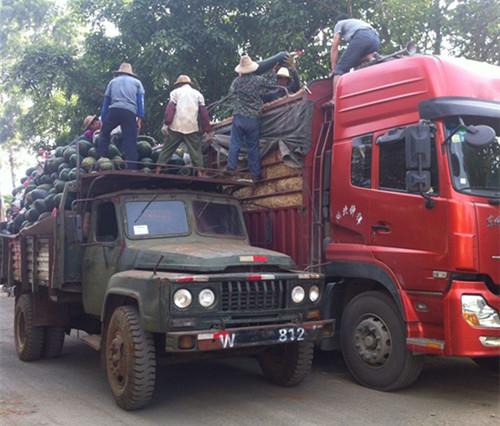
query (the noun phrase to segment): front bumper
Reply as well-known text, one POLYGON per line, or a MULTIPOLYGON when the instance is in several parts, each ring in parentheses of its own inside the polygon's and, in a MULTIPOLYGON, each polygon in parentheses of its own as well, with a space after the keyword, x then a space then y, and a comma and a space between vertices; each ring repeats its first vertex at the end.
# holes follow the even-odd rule
POLYGON ((274 325, 239 327, 216 330, 199 330, 171 332, 166 333, 166 352, 200 352, 244 348, 298 342, 314 342, 333 336, 334 326, 334 320, 322 320, 320 321, 309 321, 301 323, 289 323, 274 325))
POLYGON ((442 327, 431 327, 424 323, 420 323, 422 328, 419 335, 406 339, 409 350, 420 353, 450 356, 473 357, 483 357, 500 356, 500 328, 494 328, 475 326, 471 326, 464 318, 462 310, 462 295, 477 295, 482 297, 488 305, 498 312, 500 311, 500 296, 493 294, 487 287, 484 282, 460 281, 453 281, 451 287, 442 300, 443 318, 442 327))
POLYGON ((444 299, 444 315, 445 355, 474 357, 483 356, 500 356, 500 346, 494 345, 489 345, 485 342, 492 342, 500 340, 500 328, 473 327, 467 323, 462 314, 462 304, 461 299, 462 295, 479 295, 483 297, 487 304, 493 308, 498 312, 500 309, 500 297, 490 292, 483 282, 454 281, 450 290, 444 299))

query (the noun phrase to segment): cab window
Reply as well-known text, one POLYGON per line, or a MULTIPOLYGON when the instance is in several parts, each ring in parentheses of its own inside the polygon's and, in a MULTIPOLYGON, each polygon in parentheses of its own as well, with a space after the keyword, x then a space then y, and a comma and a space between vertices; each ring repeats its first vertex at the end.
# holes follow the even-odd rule
MULTIPOLYGON (((406 169, 405 146, 405 135, 404 128, 399 129, 393 129, 384 135, 377 139, 377 143, 379 147, 379 188, 400 191, 406 191, 406 169)), ((432 141, 431 148, 431 188, 430 193, 438 193, 438 172, 436 151, 435 140, 432 141)))
POLYGON ((116 216, 115 207, 112 202, 103 202, 98 205, 96 211, 95 235, 96 241, 102 242, 106 242, 115 241, 118 236, 118 228, 116 216))
POLYGON ((134 238, 143 238, 163 236, 172 236, 185 235, 189 233, 189 224, 184 201, 170 200, 162 200, 156 201, 153 199, 149 201, 130 201, 126 203, 127 228, 128 236, 134 238))
POLYGON ((352 185, 360 187, 369 188, 371 187, 372 138, 371 134, 354 138, 352 142, 351 165, 351 181, 352 185))

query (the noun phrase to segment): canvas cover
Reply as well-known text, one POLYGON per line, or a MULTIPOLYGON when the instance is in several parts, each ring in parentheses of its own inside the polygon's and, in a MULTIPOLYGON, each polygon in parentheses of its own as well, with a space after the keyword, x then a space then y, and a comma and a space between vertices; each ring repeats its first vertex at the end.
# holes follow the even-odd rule
MULTIPOLYGON (((282 104, 264 112, 260 118, 260 150, 262 158, 275 150, 279 150, 280 156, 284 163, 290 167, 301 168, 303 164, 303 159, 311 147, 311 133, 313 106, 313 102, 302 98, 300 101, 282 104)), ((217 127, 210 147, 217 152, 217 166, 226 161, 229 148, 231 123, 224 126, 217 127)), ((243 144, 240 154, 240 158, 246 158, 246 149, 243 144)))

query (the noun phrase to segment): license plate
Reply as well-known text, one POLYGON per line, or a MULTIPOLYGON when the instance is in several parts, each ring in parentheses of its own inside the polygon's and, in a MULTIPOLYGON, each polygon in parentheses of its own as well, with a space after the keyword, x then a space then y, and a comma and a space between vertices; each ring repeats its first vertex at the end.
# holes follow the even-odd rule
POLYGON ((300 342, 306 340, 308 332, 302 327, 293 327, 288 327, 268 329, 242 330, 235 331, 223 330, 213 333, 203 333, 198 335, 199 345, 205 348, 207 347, 215 345, 222 349, 229 349, 244 346, 251 346, 264 344, 300 342))
POLYGON ((278 329, 278 340, 283 343, 288 342, 299 342, 305 340, 305 329, 301 327, 289 327, 283 328, 278 329))

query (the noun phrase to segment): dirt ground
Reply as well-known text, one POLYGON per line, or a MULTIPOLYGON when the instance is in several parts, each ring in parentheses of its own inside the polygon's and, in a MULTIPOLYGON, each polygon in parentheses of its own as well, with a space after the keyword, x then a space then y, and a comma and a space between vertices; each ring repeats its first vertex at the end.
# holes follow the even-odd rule
POLYGON ((0 295, 0 425, 132 425, 259 425, 458 425, 500 425, 500 395, 499 376, 478 368, 471 360, 463 359, 429 358, 418 382, 409 389, 392 393, 374 391, 357 385, 349 375, 340 356, 329 353, 317 354, 312 375, 301 385, 293 388, 280 388, 266 382, 260 373, 257 363, 251 359, 238 359, 167 366, 163 366, 159 369, 157 390, 152 404, 143 410, 131 413, 124 412, 115 405, 99 362, 99 355, 74 336, 66 339, 63 356, 57 359, 26 363, 19 361, 15 353, 12 324, 14 299, 0 295))

